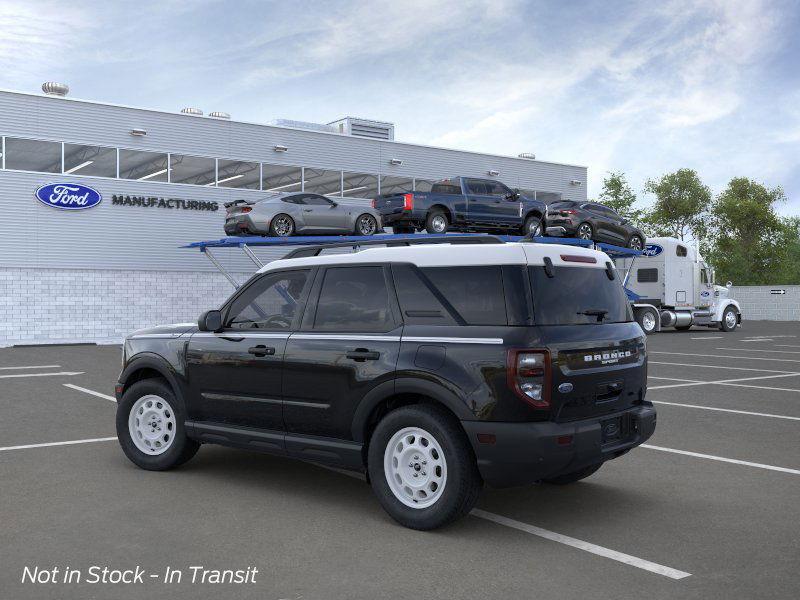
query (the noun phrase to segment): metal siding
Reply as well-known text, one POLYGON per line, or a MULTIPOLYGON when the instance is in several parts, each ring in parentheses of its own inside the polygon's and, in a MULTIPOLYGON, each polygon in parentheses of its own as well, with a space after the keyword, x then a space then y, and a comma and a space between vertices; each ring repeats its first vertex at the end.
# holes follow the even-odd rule
MULTIPOLYGON (((457 175, 485 177, 490 168, 501 172, 497 179, 510 186, 560 193, 567 199, 586 200, 586 168, 565 165, 263 125, 0 91, 0 135, 12 136, 300 166, 431 179, 457 175), (147 130, 146 137, 130 136, 133 127, 147 130), (288 152, 274 152, 276 143, 288 146, 288 152), (391 158, 403 159, 403 165, 388 165, 391 158), (582 182, 581 186, 570 185, 572 178, 582 182)), ((0 209, 5 217, 0 223, 1 247, 6 267, 29 267, 165 270, 206 270, 214 268, 198 251, 178 250, 181 243, 223 237, 224 201, 261 195, 259 191, 22 172, 0 171, 0 209), (39 185, 61 181, 82 183, 100 191, 104 199, 100 205, 88 210, 62 211, 38 203, 32 194, 39 185), (220 202, 219 212, 120 206, 111 206, 112 194, 169 197, 220 202)), ((218 255, 231 270, 251 271, 253 266, 236 251, 218 251, 218 255)), ((258 251, 264 258, 281 256, 283 251, 258 251)), ((365 203, 369 200, 343 200, 348 203, 365 203)))

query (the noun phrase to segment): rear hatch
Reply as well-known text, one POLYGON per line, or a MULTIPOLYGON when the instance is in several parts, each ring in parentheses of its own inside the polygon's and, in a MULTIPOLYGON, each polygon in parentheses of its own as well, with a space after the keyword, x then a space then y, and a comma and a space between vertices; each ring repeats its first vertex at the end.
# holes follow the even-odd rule
POLYGON ((549 351, 551 362, 551 419, 560 422, 610 415, 642 403, 646 390, 646 355, 644 334, 633 320, 629 304, 617 275, 610 279, 605 269, 594 267, 552 266, 552 277, 548 276, 543 267, 530 266, 535 321, 542 345, 549 351))

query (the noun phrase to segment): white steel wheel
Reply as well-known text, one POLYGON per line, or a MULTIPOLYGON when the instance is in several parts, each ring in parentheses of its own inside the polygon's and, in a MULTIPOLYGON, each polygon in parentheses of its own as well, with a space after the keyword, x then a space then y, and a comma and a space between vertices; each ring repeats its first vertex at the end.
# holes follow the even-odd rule
POLYGON ((441 497, 447 482, 447 464, 441 445, 429 432, 417 427, 406 427, 395 433, 388 442, 384 454, 384 474, 389 487, 394 496, 406 506, 416 509, 422 509, 432 506, 441 497))
POLYGON ((656 328, 656 323, 655 316, 652 311, 648 311, 643 312, 642 319, 642 329, 647 333, 652 333, 656 328))
POLYGON ((173 444, 176 433, 176 423, 174 410, 166 400, 158 395, 149 394, 141 397, 133 405, 129 413, 128 424, 131 439, 138 450, 147 455, 160 455, 167 451, 173 444))

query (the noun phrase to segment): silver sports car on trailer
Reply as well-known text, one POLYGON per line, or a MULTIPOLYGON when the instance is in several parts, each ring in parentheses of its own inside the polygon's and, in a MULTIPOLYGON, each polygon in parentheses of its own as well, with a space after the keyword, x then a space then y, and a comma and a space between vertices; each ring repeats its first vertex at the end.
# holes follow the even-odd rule
POLYGON ((351 234, 368 236, 382 231, 381 214, 369 206, 357 204, 344 204, 322 195, 303 192, 275 193, 261 199, 252 201, 240 200, 225 204, 227 212, 224 229, 227 235, 258 235, 284 237, 296 234, 351 234))

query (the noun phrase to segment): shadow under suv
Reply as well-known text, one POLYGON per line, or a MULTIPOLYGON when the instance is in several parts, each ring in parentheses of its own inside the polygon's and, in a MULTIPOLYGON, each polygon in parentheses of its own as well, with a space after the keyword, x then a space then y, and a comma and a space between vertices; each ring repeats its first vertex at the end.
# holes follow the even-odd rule
POLYGON ((500 487, 543 482, 562 484, 578 481, 652 436, 656 413, 646 398, 645 335, 634 320, 612 261, 602 252, 561 245, 512 243, 475 246, 439 245, 366 249, 355 253, 277 260, 262 268, 219 309, 205 312, 197 325, 170 325, 137 332, 125 339, 122 371, 117 386, 117 427, 121 448, 136 465, 149 470, 167 470, 188 461, 204 442, 278 454, 365 472, 380 503, 397 522, 415 529, 435 529, 465 514, 474 506, 483 484, 500 487))

